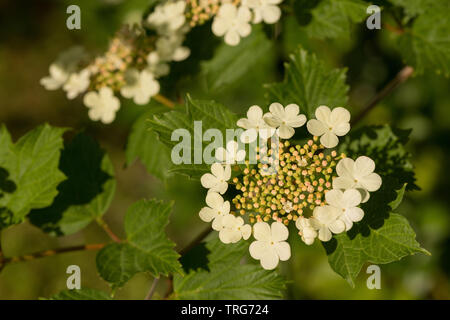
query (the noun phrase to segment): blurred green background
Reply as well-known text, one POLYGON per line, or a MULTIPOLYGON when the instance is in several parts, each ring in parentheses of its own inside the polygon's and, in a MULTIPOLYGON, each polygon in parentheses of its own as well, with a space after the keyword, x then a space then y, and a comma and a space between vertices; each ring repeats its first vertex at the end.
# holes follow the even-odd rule
MULTIPOLYGON (((178 177, 170 179, 164 184, 146 173, 145 168, 139 162, 126 168, 124 149, 132 122, 148 107, 139 107, 124 101, 115 124, 107 126, 91 122, 80 98, 70 101, 66 99, 63 91, 49 92, 39 85, 39 79, 47 75, 49 65, 60 52, 73 45, 83 45, 92 53, 101 53, 121 23, 139 20, 150 0, 87 0, 83 1, 49 0, 27 1, 0 0, 0 123, 5 123, 15 139, 43 122, 85 131, 97 139, 113 160, 118 183, 114 203, 104 218, 118 235, 123 235, 122 220, 128 206, 139 199, 154 197, 175 200, 175 209, 168 230, 170 236, 181 249, 205 227, 197 214, 203 203, 204 193, 199 183, 178 177), (70 31, 65 26, 67 5, 78 3, 82 11, 82 30, 70 31)), ((281 269, 290 282, 285 296, 291 299, 450 299, 450 251, 450 182, 448 168, 450 141, 450 80, 441 76, 429 74, 410 79, 387 98, 364 120, 365 124, 389 123, 400 128, 413 128, 409 149, 412 154, 417 173, 417 184, 423 189, 409 194, 399 210, 408 218, 416 232, 418 240, 433 255, 408 257, 399 262, 381 266, 382 290, 369 290, 366 285, 367 276, 364 266, 354 290, 329 267, 324 250, 319 243, 309 247, 298 241, 292 244, 293 255, 289 263, 283 263, 281 269)), ((237 82, 213 93, 207 92, 195 82, 186 81, 172 97, 191 91, 196 98, 214 98, 241 114, 252 104, 264 104, 263 84, 282 79, 282 63, 299 44, 314 52, 331 67, 348 67, 348 83, 351 87, 349 107, 354 115, 402 68, 403 64, 387 31, 368 31, 363 24, 357 27, 351 39, 330 41, 310 41, 292 17, 287 17, 277 29, 268 32, 276 43, 257 67, 237 82)), ((66 267, 72 264, 81 266, 82 286, 108 290, 108 286, 97 274, 95 264, 95 252, 76 252, 6 266, 0 275, 0 299, 33 299, 50 296, 66 288, 66 267)), ((74 235, 60 238, 52 238, 28 223, 10 228, 2 232, 2 245, 5 256, 16 256, 47 249, 86 243, 100 243, 108 241, 108 236, 95 224, 74 235)), ((144 299, 152 280, 150 276, 139 274, 117 292, 116 297, 123 299, 144 299)), ((161 282, 157 292, 163 295, 166 283, 161 282)), ((208 44, 199 42, 193 44, 200 47, 208 44)))

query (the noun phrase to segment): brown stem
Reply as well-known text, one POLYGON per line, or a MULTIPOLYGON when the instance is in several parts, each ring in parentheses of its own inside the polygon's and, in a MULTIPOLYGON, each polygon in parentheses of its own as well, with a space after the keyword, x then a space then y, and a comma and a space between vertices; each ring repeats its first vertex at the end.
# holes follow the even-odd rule
POLYGON ((154 98, 154 99, 164 105, 172 109, 175 107, 175 103, 169 99, 162 95, 158 94, 152 97, 154 98))
POLYGON ((151 300, 154 293, 156 289, 156 287, 158 283, 160 278, 154 278, 153 282, 152 283, 151 287, 146 297, 145 296, 145 300, 151 300))
POLYGON ((10 263, 14 263, 33 260, 39 258, 47 257, 52 256, 58 254, 79 251, 101 250, 106 244, 88 244, 86 245, 82 245, 62 248, 52 249, 26 255, 6 258, 0 259, 0 270, 6 265, 10 263))
POLYGON ((351 122, 352 126, 353 126, 363 119, 379 102, 387 96, 399 85, 404 82, 413 74, 414 70, 411 66, 405 66, 396 76, 393 80, 392 80, 379 92, 371 99, 367 105, 351 122))
POLYGON ((99 216, 96 220, 99 225, 108 235, 112 240, 118 243, 122 242, 121 241, 121 239, 114 233, 106 222, 100 217, 99 216))

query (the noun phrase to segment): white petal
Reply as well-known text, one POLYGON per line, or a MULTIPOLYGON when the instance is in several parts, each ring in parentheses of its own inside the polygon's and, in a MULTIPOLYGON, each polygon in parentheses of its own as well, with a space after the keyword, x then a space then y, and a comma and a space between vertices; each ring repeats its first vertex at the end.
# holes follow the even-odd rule
POLYGON ((348 158, 342 158, 338 163, 336 167, 336 171, 339 176, 342 177, 354 178, 354 162, 352 159, 348 158))
POLYGON ((350 130, 350 124, 348 123, 341 123, 341 124, 334 126, 332 131, 338 136, 343 136, 347 134, 350 130))
POLYGON ((346 208, 350 208, 358 206, 361 202, 362 198, 361 197, 360 191, 359 193, 356 189, 348 189, 350 190, 346 190, 343 194, 342 201, 343 206, 346 208))
POLYGON ((298 105, 296 104, 290 104, 286 106, 284 112, 285 110, 285 115, 287 119, 291 118, 295 118, 299 113, 300 109, 298 105))
POLYGON ((215 157, 218 161, 223 162, 225 162, 227 159, 227 150, 222 147, 220 147, 216 149, 215 153, 215 157))
POLYGON ((274 128, 276 128, 281 125, 282 122, 280 118, 276 116, 271 113, 266 113, 263 118, 266 123, 270 126, 274 128))
POLYGON ((261 265, 264 269, 268 270, 272 270, 276 268, 279 262, 279 258, 274 249, 271 248, 271 250, 262 256, 260 260, 261 265))
POLYGON ((283 224, 279 222, 273 222, 271 226, 271 236, 272 240, 277 242, 280 241, 284 241, 288 239, 289 233, 287 227, 283 224))
POLYGON ((275 6, 266 6, 262 12, 262 16, 265 23, 270 24, 276 23, 280 18, 281 16, 281 11, 279 7, 275 6))
POLYGON ((320 121, 326 125, 329 124, 330 121, 331 111, 327 106, 321 106, 317 108, 315 112, 316 119, 320 121))
POLYGON ((212 174, 219 179, 223 179, 224 174, 224 170, 223 166, 219 163, 214 163, 213 165, 212 163, 211 170, 212 174))
POLYGON ((355 185, 355 183, 353 179, 345 176, 341 177, 337 177, 333 178, 333 189, 344 189, 344 190, 353 188, 355 185))
POLYGON ((247 224, 241 227, 242 238, 245 240, 246 240, 251 236, 251 232, 252 230, 250 225, 247 224))
POLYGON ((300 115, 299 115, 290 119, 289 118, 287 122, 286 120, 287 125, 291 126, 292 127, 297 128, 303 126, 306 122, 306 116, 302 114, 300 115))
POLYGON ((206 222, 210 222, 217 216, 217 212, 214 210, 208 207, 205 207, 200 210, 199 215, 201 219, 202 220, 206 222))
POLYGON ((259 260, 263 256, 269 251, 270 247, 268 243, 264 241, 255 241, 250 244, 249 251, 252 258, 259 260))
POLYGON ((223 178, 226 182, 227 181, 231 178, 231 166, 227 164, 224 168, 223 178))
POLYGON ((320 139, 321 144, 327 148, 333 148, 337 146, 339 141, 339 140, 335 134, 329 131, 322 135, 322 137, 320 139))
POLYGON ((351 208, 347 210, 345 215, 349 218, 348 219, 352 221, 353 222, 358 222, 362 220, 364 216, 364 212, 361 208, 357 207, 353 208, 351 208))
POLYGON ((342 204, 342 200, 344 193, 338 189, 332 189, 334 190, 329 190, 325 195, 326 202, 331 205, 338 208, 343 208, 342 204))
POLYGON ((330 240, 332 236, 332 235, 329 229, 325 227, 321 227, 323 228, 320 228, 318 235, 319 240, 326 242, 330 240))
POLYGON ((246 36, 250 35, 252 29, 250 24, 248 23, 244 23, 246 24, 242 24, 238 30, 239 35, 242 37, 248 37, 246 36))
POLYGON ((227 191, 228 187, 228 183, 226 182, 219 182, 219 183, 214 186, 214 187, 209 190, 216 192, 223 194, 227 191))
POLYGON ((382 182, 382 178, 377 174, 376 173, 372 173, 360 179, 359 182, 364 188, 371 192, 378 190, 381 186, 382 182))
POLYGON ((330 122, 335 125, 347 122, 348 123, 349 122, 351 117, 350 112, 346 109, 341 107, 337 107, 332 110, 330 117, 330 122))
POLYGON ((250 143, 256 140, 258 135, 258 132, 254 129, 248 129, 241 134, 240 139, 242 143, 250 143))
POLYGON ((271 228, 268 223, 264 222, 257 222, 253 227, 253 234, 255 239, 262 241, 270 241, 271 239, 271 228))
POLYGON ((295 131, 292 127, 284 125, 281 125, 278 130, 279 137, 283 139, 288 139, 292 137, 295 133, 295 131))
POLYGON ((356 160, 354 164, 354 176, 357 177, 363 177, 368 175, 375 171, 375 163, 373 160, 366 156, 361 156, 356 159, 356 160))
POLYGON ((366 189, 358 188, 356 189, 360 192, 362 199, 361 203, 366 203, 369 199, 370 198, 370 194, 366 189))
POLYGON ((234 30, 229 30, 225 35, 224 39, 226 44, 227 44, 231 46, 235 46, 239 44, 240 40, 240 36, 238 32, 234 30))
POLYGON ((207 174, 202 175, 201 179, 201 183, 204 188, 209 188, 207 189, 214 187, 218 182, 217 178, 213 175, 209 173, 205 173, 207 174))
POLYGON ((329 229, 335 234, 337 234, 341 233, 345 231, 346 227, 343 221, 339 220, 335 220, 334 222, 329 225, 329 229))
POLYGON ((278 118, 283 119, 285 115, 284 109, 282 105, 279 103, 275 102, 270 105, 269 109, 272 114, 273 115, 278 118))
POLYGON ((281 261, 288 261, 291 256, 291 250, 289 245, 287 242, 283 241, 284 242, 279 242, 275 244, 275 250, 281 261))
POLYGON ((216 17, 213 22, 212 26, 212 30, 213 34, 220 37, 224 35, 226 35, 225 34, 229 28, 229 24, 226 20, 226 19, 220 17, 216 17))
POLYGON ((314 119, 307 121, 307 128, 310 133, 315 136, 322 136, 327 130, 325 124, 318 120, 314 119))
POLYGON ((263 116, 263 112, 261 108, 259 106, 255 105, 250 107, 247 113, 247 116, 250 121, 254 123, 259 121, 261 120, 263 116))
POLYGON ((215 192, 209 192, 206 197, 206 204, 210 207, 217 210, 220 209, 223 205, 224 204, 224 200, 222 196, 215 192))

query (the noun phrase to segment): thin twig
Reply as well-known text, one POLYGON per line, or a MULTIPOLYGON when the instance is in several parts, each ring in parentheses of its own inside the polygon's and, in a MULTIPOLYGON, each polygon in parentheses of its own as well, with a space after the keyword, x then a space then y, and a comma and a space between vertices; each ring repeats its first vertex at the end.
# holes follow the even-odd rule
POLYGON ((172 109, 174 108, 176 104, 172 101, 164 96, 159 94, 158 94, 153 97, 156 101, 157 101, 166 106, 172 109))
POLYGON ((151 287, 146 297, 145 296, 145 300, 151 300, 154 293, 156 289, 156 287, 158 283, 160 278, 154 278, 153 282, 152 283, 151 287))
POLYGON ((393 80, 392 80, 379 92, 372 98, 364 109, 352 120, 351 124, 353 126, 363 119, 379 102, 387 96, 399 85, 404 82, 413 74, 414 70, 411 66, 405 66, 396 76, 393 80))
POLYGON ((98 224, 108 235, 112 240, 118 243, 122 242, 121 241, 121 239, 114 233, 106 222, 100 217, 99 216, 96 220, 98 224))
POLYGON ((212 229, 211 226, 203 231, 195 238, 185 247, 179 251, 179 254, 182 256, 189 252, 190 250, 196 246, 201 242, 211 233, 212 229))
POLYGON ((81 245, 54 249, 42 251, 26 255, 13 257, 3 258, 0 262, 0 269, 6 265, 10 263, 16 263, 20 262, 33 260, 39 258, 47 257, 63 253, 79 251, 101 250, 106 244, 88 244, 86 245, 81 245))

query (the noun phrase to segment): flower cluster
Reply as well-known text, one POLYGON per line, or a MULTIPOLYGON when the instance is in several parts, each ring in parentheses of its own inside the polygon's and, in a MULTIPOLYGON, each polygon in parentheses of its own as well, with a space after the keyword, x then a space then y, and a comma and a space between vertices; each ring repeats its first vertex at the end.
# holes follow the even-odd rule
POLYGON ((253 143, 259 138, 263 145, 254 147, 255 162, 248 161, 246 150, 240 150, 236 141, 229 141, 226 149, 220 147, 216 151, 216 157, 218 161, 211 166, 211 173, 204 174, 201 179, 201 185, 209 190, 206 199, 207 207, 200 210, 200 218, 206 222, 212 222, 213 229, 219 232, 219 237, 223 243, 234 243, 243 239, 249 239, 252 234, 254 239, 249 248, 251 257, 260 261, 263 268, 274 269, 280 261, 288 260, 291 254, 290 247, 287 241, 289 234, 287 226, 294 221, 300 237, 305 244, 312 245, 317 237, 321 241, 329 241, 333 234, 338 234, 350 230, 355 222, 362 221, 365 212, 359 205, 369 200, 369 193, 379 189, 382 182, 380 176, 374 172, 376 163, 365 155, 353 160, 331 148, 337 147, 340 138, 350 131, 350 114, 346 109, 338 107, 332 110, 326 106, 317 107, 314 118, 307 122, 306 115, 300 114, 299 105, 291 104, 285 107, 278 103, 272 103, 269 108, 270 112, 264 114, 259 106, 250 107, 245 118, 239 119, 236 125, 246 130, 240 136, 241 143, 253 143), (306 124, 307 131, 313 136, 302 143, 293 139, 296 129, 306 124), (229 188, 233 188, 238 194, 229 200, 224 199, 229 188))
POLYGON ((263 21, 270 24, 278 21, 282 13, 278 6, 283 0, 170 0, 156 6, 141 25, 123 27, 112 40, 108 49, 102 56, 97 57, 90 64, 87 60, 87 55, 82 48, 76 47, 62 54, 49 68, 49 75, 41 80, 41 84, 48 90, 57 90, 61 88, 65 91, 68 99, 73 99, 85 93, 83 102, 89 110, 89 117, 94 121, 100 121, 107 124, 113 121, 117 112, 120 108, 120 102, 115 95, 120 95, 125 98, 132 99, 136 104, 143 105, 149 103, 150 99, 160 92, 159 78, 169 74, 171 62, 183 61, 189 57, 190 49, 182 45, 191 28, 213 19, 212 30, 215 35, 224 37, 226 44, 237 45, 242 37, 248 36, 251 32, 251 23, 259 23, 263 21))

